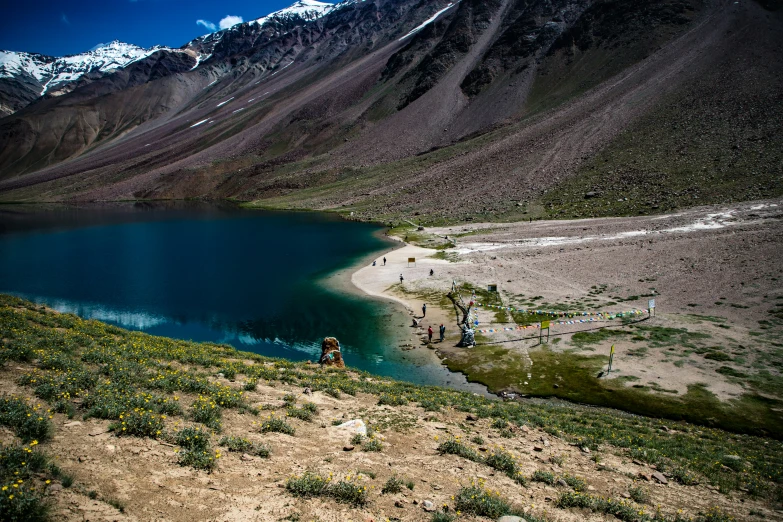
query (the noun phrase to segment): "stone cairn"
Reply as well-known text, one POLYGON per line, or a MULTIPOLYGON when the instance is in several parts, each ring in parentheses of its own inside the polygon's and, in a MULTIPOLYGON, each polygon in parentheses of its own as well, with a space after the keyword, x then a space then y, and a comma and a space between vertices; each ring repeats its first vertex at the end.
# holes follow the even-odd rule
POLYGON ((322 366, 328 366, 340 368, 346 368, 341 354, 339 341, 333 337, 326 337, 322 342, 322 353, 319 362, 322 366))

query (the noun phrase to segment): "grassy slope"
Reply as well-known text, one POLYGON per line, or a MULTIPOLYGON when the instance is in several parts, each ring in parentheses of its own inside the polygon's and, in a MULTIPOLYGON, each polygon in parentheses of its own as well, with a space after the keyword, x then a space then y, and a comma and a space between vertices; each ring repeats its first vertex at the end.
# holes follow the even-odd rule
MULTIPOLYGON (((56 411, 117 420, 140 399, 154 418, 164 412, 170 416, 166 423, 179 420, 185 412, 170 403, 171 396, 198 393, 200 400, 214 403, 218 413, 202 422, 209 424, 220 417, 220 411, 230 409, 253 413, 237 388, 221 385, 211 378, 219 372, 231 379, 239 377, 248 382, 280 382, 338 394, 370 393, 400 404, 413 402, 435 410, 446 408, 541 428, 558 437, 595 449, 608 444, 681 477, 701 477, 725 491, 743 488, 764 496, 783 481, 783 448, 779 443, 747 435, 733 435, 714 429, 678 422, 676 435, 661 431, 662 421, 609 410, 568 405, 502 402, 443 388, 421 386, 379 378, 365 379, 362 373, 319 370, 310 365, 266 358, 255 354, 239 352, 229 346, 173 340, 121 329, 95 321, 86 321, 70 314, 59 314, 11 296, 0 296, 0 360, 34 365, 35 370, 22 376, 20 382, 56 411), (726 455, 737 455, 753 465, 741 473, 720 464, 726 455)), ((166 437, 166 427, 159 427, 160 432, 152 437, 166 437)), ((196 400, 190 410, 195 415, 196 400)))
MULTIPOLYGON (((550 217, 592 217, 659 213, 695 205, 727 203, 776 197, 783 194, 783 99, 774 86, 783 83, 783 59, 779 52, 772 52, 781 29, 763 28, 742 56, 732 52, 716 58, 708 73, 688 83, 626 130, 594 157, 587 161, 576 175, 551 190, 541 199, 550 217), (587 192, 597 192, 597 197, 585 198, 587 192)), ((771 24, 781 16, 776 13, 767 15, 767 23, 771 24)), ((747 39, 747 34, 740 32, 738 38, 747 39)))

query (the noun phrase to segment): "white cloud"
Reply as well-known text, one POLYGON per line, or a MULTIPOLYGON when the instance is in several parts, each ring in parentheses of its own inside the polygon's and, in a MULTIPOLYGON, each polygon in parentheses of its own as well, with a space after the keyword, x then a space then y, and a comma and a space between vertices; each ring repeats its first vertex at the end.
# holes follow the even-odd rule
POLYGON ((68 18, 65 13, 62 13, 61 20, 61 21, 67 25, 70 25, 70 22, 68 18))
POLYGON ((199 19, 196 21, 197 25, 201 25, 203 26, 207 29, 213 32, 214 32, 218 29, 217 28, 215 24, 205 20, 199 19))
POLYGON ((226 29, 235 25, 243 22, 243 18, 240 16, 229 15, 220 20, 219 25, 220 29, 226 29))

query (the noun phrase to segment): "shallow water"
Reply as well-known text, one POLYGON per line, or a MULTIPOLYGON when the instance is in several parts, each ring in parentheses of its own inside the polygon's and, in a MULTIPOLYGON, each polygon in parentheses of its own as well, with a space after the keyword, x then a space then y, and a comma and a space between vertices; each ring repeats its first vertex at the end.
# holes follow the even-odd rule
POLYGON ((325 282, 335 272, 391 248, 374 225, 348 222, 327 214, 246 211, 231 205, 180 203, 133 203, 75 208, 33 209, 11 206, 0 209, 0 292, 9 293, 64 311, 153 334, 191 340, 224 342, 243 350, 295 360, 318 360, 322 337, 335 336, 340 340, 347 365, 367 371, 417 383, 447 385, 481 392, 481 387, 466 384, 463 376, 449 373, 428 350, 399 351, 400 324, 408 320, 395 305, 365 298, 325 282))

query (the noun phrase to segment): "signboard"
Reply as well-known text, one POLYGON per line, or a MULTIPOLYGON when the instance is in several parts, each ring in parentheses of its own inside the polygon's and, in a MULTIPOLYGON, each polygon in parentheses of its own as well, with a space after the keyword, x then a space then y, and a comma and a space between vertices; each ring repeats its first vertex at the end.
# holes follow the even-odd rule
POLYGON ((416 259, 415 257, 411 257, 409 258, 408 259, 408 265, 410 266, 412 263, 415 267, 416 259))
POLYGON ((487 291, 490 292, 497 292, 497 284, 488 284, 487 291))
POLYGON ((542 321, 540 325, 539 336, 539 343, 541 343, 543 338, 543 332, 546 328, 547 334, 547 342, 549 341, 550 331, 550 325, 551 321, 547 320, 548 321, 542 321))
POLYGON ((655 299, 649 299, 648 302, 648 309, 654 309, 655 307, 655 299))

